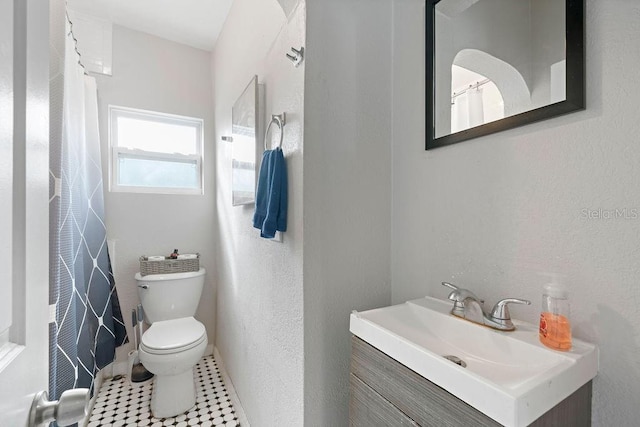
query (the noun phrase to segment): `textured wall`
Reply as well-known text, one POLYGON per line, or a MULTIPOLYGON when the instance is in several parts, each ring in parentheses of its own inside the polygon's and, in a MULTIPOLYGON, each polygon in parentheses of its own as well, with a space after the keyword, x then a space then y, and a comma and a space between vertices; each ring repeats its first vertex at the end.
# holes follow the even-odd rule
POLYGON ((213 69, 217 159, 217 225, 220 237, 218 255, 218 310, 216 343, 249 421, 253 426, 300 426, 303 422, 303 404, 302 201, 302 138, 304 75, 305 65, 295 69, 285 55, 291 47, 305 45, 305 11, 303 2, 287 20, 276 0, 236 0, 213 52, 213 69), (266 87, 266 116, 287 112, 283 150, 286 158, 289 184, 288 228, 282 244, 259 238, 259 230, 252 228, 253 205, 235 207, 231 206, 231 144, 219 141, 221 136, 231 134, 231 107, 255 74, 266 87))
MULTIPOLYGON (((202 298, 196 316, 207 328, 210 344, 215 340, 215 241, 214 226, 215 210, 214 165, 215 159, 211 96, 210 53, 117 26, 113 27, 113 77, 97 75, 104 181, 108 183, 108 104, 116 105, 188 116, 204 119, 204 195, 166 195, 105 192, 105 204, 108 239, 115 240, 115 253, 111 254, 123 314, 131 337, 130 311, 139 301, 133 276, 139 269, 138 256, 143 255, 166 255, 177 247, 182 253, 201 252, 201 263, 208 271, 202 298)), ((117 362, 125 361, 127 352, 133 347, 131 343, 117 350, 117 362)))
POLYGON ((296 8, 296 7, 301 0, 277 0, 281 7, 287 17, 289 17, 291 14, 296 8))
POLYGON ((391 11, 391 3, 387 0, 307 0, 307 58, 305 86, 304 218, 305 426, 348 426, 349 357, 350 353, 349 313, 354 309, 361 310, 390 304, 390 297, 391 151, 391 11))
POLYGON ((533 301, 532 307, 513 307, 514 317, 536 322, 539 312, 542 285, 548 281, 547 274, 561 274, 572 295, 574 336, 600 345, 600 372, 594 383, 593 421, 596 426, 635 426, 640 415, 637 400, 640 390, 640 295, 638 291, 640 220, 631 210, 640 214, 640 160, 637 71, 640 66, 640 51, 636 46, 640 36, 640 6, 634 0, 586 1, 587 110, 440 149, 424 152, 424 17, 423 0, 394 0, 394 29, 392 291, 394 303, 427 295, 446 298, 447 290, 439 286, 443 279, 471 288, 491 305, 501 297, 523 297, 533 301), (612 209, 626 209, 629 218, 603 218, 612 209), (583 209, 593 210, 600 219, 585 217, 583 209))

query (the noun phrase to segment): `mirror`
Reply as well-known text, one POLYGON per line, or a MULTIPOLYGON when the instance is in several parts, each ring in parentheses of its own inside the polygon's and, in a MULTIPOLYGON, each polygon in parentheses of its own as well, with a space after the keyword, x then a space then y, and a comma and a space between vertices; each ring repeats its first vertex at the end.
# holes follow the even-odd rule
POLYGON ((234 104, 232 108, 232 205, 236 206, 254 203, 256 187, 256 164, 260 148, 258 141, 260 133, 259 127, 265 121, 261 119, 263 112, 263 85, 258 84, 258 79, 255 75, 249 84, 234 104))
POLYGON ((583 0, 426 0, 426 48, 427 150, 448 145, 578 110, 584 109, 584 21, 583 0))

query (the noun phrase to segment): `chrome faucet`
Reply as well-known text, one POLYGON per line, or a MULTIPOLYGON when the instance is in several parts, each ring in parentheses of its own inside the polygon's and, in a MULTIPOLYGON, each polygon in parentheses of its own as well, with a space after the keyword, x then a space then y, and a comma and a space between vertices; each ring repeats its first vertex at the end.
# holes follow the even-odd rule
POLYGON ((450 313, 464 319, 499 330, 508 331, 513 331, 515 327, 511 319, 508 304, 512 303, 530 305, 531 301, 514 298, 508 298, 498 301, 494 306, 490 313, 486 313, 481 305, 485 302, 479 299, 474 293, 466 289, 458 287, 448 282, 442 282, 442 285, 452 289, 448 297, 450 300, 454 301, 454 305, 450 313))

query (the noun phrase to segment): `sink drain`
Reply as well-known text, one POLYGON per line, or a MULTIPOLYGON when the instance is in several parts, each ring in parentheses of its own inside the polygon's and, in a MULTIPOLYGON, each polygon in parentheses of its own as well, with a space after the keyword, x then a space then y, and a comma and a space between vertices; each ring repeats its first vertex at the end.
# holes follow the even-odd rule
POLYGON ((456 356, 452 355, 447 355, 442 357, 464 368, 466 368, 467 364, 463 360, 456 356))

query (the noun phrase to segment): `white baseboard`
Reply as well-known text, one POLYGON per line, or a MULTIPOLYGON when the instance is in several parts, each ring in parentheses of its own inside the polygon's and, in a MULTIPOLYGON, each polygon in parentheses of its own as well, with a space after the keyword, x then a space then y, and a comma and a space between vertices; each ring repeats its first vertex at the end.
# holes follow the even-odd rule
POLYGON ((94 394, 91 399, 89 404, 89 408, 85 416, 82 420, 78 422, 78 425, 83 427, 87 427, 87 426, 101 387, 104 381, 104 374, 105 370, 110 370, 113 364, 109 364, 104 368, 100 371, 98 373, 94 381, 94 394))
POLYGON ((213 348, 213 353, 222 377, 229 395, 230 400, 235 411, 238 417, 238 421, 240 426, 245 427, 250 427, 249 423, 243 408, 234 388, 231 380, 226 371, 222 358, 217 349, 218 348, 213 348))
POLYGON ((125 362, 121 362, 113 363, 110 372, 105 372, 105 378, 112 378, 119 375, 124 376, 128 375, 127 368, 128 370, 128 363, 126 360, 125 362))

